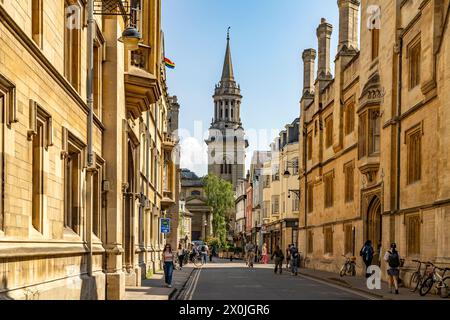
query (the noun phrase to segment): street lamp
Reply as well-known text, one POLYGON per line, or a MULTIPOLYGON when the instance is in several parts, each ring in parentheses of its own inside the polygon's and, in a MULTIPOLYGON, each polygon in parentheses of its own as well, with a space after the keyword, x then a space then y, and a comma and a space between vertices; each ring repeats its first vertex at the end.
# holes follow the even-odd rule
POLYGON ((141 41, 142 37, 138 30, 134 27, 133 26, 129 26, 123 31, 122 36, 117 40, 119 41, 123 43, 124 43, 126 49, 132 51, 137 50, 139 47, 139 42, 141 41))

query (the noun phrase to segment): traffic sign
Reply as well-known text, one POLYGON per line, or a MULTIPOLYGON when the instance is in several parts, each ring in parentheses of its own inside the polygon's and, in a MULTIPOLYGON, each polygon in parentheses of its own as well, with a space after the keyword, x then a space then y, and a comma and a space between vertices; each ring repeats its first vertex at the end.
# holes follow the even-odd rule
POLYGON ((162 218, 160 219, 161 233, 165 234, 170 233, 170 219, 168 218, 162 218))

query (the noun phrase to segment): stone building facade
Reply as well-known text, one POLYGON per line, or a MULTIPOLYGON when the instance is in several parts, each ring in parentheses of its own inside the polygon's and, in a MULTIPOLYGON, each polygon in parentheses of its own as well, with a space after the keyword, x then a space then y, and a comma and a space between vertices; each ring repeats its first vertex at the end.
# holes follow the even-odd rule
MULTIPOLYGON (((94 115, 93 138, 94 166, 87 167, 88 110, 86 97, 87 51, 86 1, 47 1, 37 0, 0 1, 0 59, 1 165, 2 182, 0 216, 0 297, 15 299, 123 299, 126 286, 138 286, 149 270, 160 269, 160 255, 165 239, 160 233, 158 224, 166 209, 175 202, 174 174, 175 168, 170 153, 177 143, 170 135, 167 124, 170 106, 165 80, 163 40, 160 24, 161 0, 131 1, 136 11, 130 21, 136 24, 143 38, 138 50, 127 51, 119 39, 127 23, 121 15, 95 15, 94 50, 94 115)), ((121 1, 116 1, 114 11, 125 11, 121 1)))
POLYGON ((285 130, 282 130, 279 135, 271 145, 270 158, 264 163, 262 175, 263 191, 262 207, 263 211, 262 240, 267 246, 269 252, 273 252, 278 245, 281 249, 286 248, 290 244, 298 242, 299 206, 300 201, 298 194, 299 164, 299 119, 297 118, 291 123, 286 125, 285 130))
MULTIPOLYGON (((376 253, 374 261, 385 268, 385 263, 380 257, 394 241, 406 262, 401 274, 407 281, 414 268, 413 259, 429 260, 444 267, 450 264, 450 239, 447 230, 450 226, 450 186, 447 142, 449 135, 449 48, 450 37, 448 33, 449 0, 409 1, 373 1, 339 0, 338 4, 340 16, 338 53, 335 59, 334 77, 330 77, 329 43, 333 28, 323 19, 317 30, 318 42, 318 54, 312 48, 303 52, 304 74, 304 88, 301 103, 301 118, 300 148, 301 170, 300 189, 302 193, 299 244, 309 267, 337 272, 344 262, 342 255, 357 255, 365 240, 372 240, 376 253), (359 42, 357 29, 360 8, 362 9, 359 42), (317 54, 318 58, 318 75, 314 77, 314 62, 317 54)), ((364 272, 360 259, 358 259, 358 274, 364 272)))
POLYGON ((212 237, 212 216, 211 209, 207 204, 206 193, 204 189, 205 184, 203 178, 199 177, 193 172, 187 169, 181 169, 181 189, 180 200, 185 201, 186 208, 191 216, 191 233, 189 239, 192 241, 197 240, 201 240, 205 241, 207 238, 212 237))

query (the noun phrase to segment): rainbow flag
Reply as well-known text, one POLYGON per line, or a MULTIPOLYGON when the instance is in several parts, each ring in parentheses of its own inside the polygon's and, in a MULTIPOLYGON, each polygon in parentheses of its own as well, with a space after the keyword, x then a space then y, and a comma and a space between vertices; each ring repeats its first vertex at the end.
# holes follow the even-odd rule
POLYGON ((164 60, 166 67, 171 68, 169 69, 174 69, 175 67, 175 63, 173 62, 169 59, 168 58, 164 58, 164 60))

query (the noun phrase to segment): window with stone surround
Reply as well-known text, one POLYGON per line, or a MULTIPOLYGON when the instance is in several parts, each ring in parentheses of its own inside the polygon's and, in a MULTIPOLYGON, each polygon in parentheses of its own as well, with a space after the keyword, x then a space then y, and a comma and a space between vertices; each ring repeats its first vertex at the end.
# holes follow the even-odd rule
POLYGON ((372 60, 374 60, 378 58, 379 54, 379 50, 380 40, 379 41, 380 35, 380 30, 376 28, 375 28, 371 30, 371 46, 372 52, 371 50, 372 56, 372 60))
POLYGON ((78 5, 77 1, 64 0, 64 50, 64 75, 73 87, 79 92, 81 87, 81 28, 78 27, 82 24, 78 21, 78 25, 76 28, 71 22, 72 19, 80 19, 79 13, 82 9, 76 9, 75 5, 78 5), (78 14, 78 18, 73 16, 78 14))
POLYGON ((407 164, 408 184, 411 184, 415 182, 420 181, 422 174, 422 125, 418 125, 406 132, 407 157, 407 164))
POLYGON ((344 239, 345 243, 344 248, 344 254, 353 254, 353 228, 352 224, 346 224, 344 227, 344 239))
POLYGON ((327 254, 333 254, 333 232, 332 227, 324 227, 324 232, 323 230, 324 238, 324 253, 327 254))
POLYGON ((355 166, 354 161, 352 161, 344 165, 345 186, 345 202, 352 202, 354 199, 354 168, 355 166))
POLYGON ((333 142, 333 116, 331 115, 325 119, 325 122, 326 136, 325 143, 325 147, 328 148, 332 146, 333 142))
POLYGON ((380 112, 378 107, 373 107, 375 108, 370 108, 362 113, 359 118, 359 141, 358 145, 359 149, 359 159, 367 156, 375 156, 379 154, 380 150, 380 133, 381 129, 380 112))
POLYGON ((97 237, 101 239, 105 239, 106 234, 104 232, 104 228, 102 228, 103 219, 102 218, 103 183, 104 172, 105 164, 105 160, 101 158, 101 157, 97 155, 96 160, 96 170, 93 174, 93 213, 93 222, 92 226, 93 232, 97 237))
POLYGON ((294 195, 292 199, 292 211, 294 212, 298 212, 299 210, 299 197, 298 199, 297 195, 294 195))
POLYGON ((308 230, 307 235, 307 250, 309 254, 312 254, 314 249, 313 247, 314 241, 314 234, 312 230, 308 230))
POLYGON ((334 198, 334 171, 331 171, 323 176, 324 188, 324 202, 325 208, 329 208, 333 206, 334 198))
POLYGON ((307 186, 307 211, 308 213, 312 213, 313 212, 314 204, 314 196, 313 191, 314 193, 314 186, 313 182, 309 182, 307 186))
POLYGON ((99 29, 97 25, 95 26, 96 32, 94 42, 94 60, 93 71, 94 75, 93 80, 94 109, 95 114, 101 121, 102 117, 102 113, 103 97, 102 93, 103 89, 103 65, 105 48, 104 45, 105 41, 100 29, 99 29))
POLYGON ((17 122, 16 111, 16 88, 14 84, 6 78, 0 74, 0 118, 2 122, 2 126, 0 126, 0 176, 1 180, 0 191, 0 230, 4 230, 4 188, 5 178, 4 167, 5 163, 4 152, 4 135, 5 125, 10 127, 12 123, 17 122))
POLYGON ((409 89, 413 89, 420 84, 420 79, 421 71, 420 73, 421 65, 421 44, 420 38, 415 40, 410 44, 408 45, 407 54, 408 63, 409 71, 409 89))
POLYGON ((307 140, 307 154, 308 160, 312 160, 313 148, 313 135, 312 131, 308 133, 307 140))
POLYGON ((41 48, 42 48, 43 32, 43 0, 32 0, 32 11, 31 18, 32 34, 32 38, 35 43, 41 48))
POLYGON ((414 214, 406 217, 406 228, 407 246, 407 250, 408 256, 415 255, 419 255, 421 252, 420 248, 421 238, 421 218, 420 214, 414 214))
POLYGON ((86 145, 79 139, 66 129, 64 127, 63 132, 63 152, 65 172, 64 173, 64 192, 65 208, 64 223, 65 227, 71 229, 76 233, 81 235, 82 211, 82 184, 81 182, 85 159, 85 151, 86 145))
POLYGON ((353 133, 354 129, 355 119, 355 105, 354 101, 352 101, 346 105, 345 110, 345 135, 349 135, 349 134, 353 133))
POLYGON ((28 132, 28 139, 32 141, 32 220, 31 218, 32 224, 35 230, 42 232, 44 223, 43 219, 44 203, 43 199, 45 192, 44 184, 45 180, 44 164, 45 154, 49 146, 53 145, 52 136, 52 119, 49 113, 48 113, 34 101, 30 99, 30 128, 28 132))
POLYGON ((419 124, 406 132, 406 136, 407 152, 407 184, 411 184, 421 180, 422 157, 421 152, 421 142, 423 133, 422 132, 422 126, 423 125, 419 124))
POLYGON ((279 200, 280 197, 278 196, 272 196, 272 214, 279 214, 280 209, 279 200))

